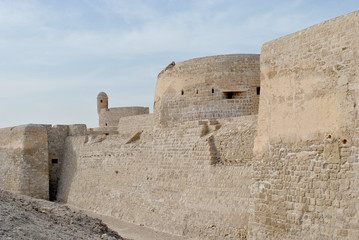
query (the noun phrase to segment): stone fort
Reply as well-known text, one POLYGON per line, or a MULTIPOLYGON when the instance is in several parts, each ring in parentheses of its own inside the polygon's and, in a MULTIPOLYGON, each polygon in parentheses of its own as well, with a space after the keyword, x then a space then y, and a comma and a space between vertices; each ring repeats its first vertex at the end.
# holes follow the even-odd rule
POLYGON ((199 58, 177 63, 172 62, 158 75, 154 103, 154 113, 150 114, 147 107, 108 108, 109 97, 102 91, 97 97, 99 128, 88 129, 85 125, 53 125, 32 124, 0 129, 0 188, 38 198, 55 200, 154 229, 194 239, 359 239, 359 10, 263 44, 261 54, 236 54, 199 58))

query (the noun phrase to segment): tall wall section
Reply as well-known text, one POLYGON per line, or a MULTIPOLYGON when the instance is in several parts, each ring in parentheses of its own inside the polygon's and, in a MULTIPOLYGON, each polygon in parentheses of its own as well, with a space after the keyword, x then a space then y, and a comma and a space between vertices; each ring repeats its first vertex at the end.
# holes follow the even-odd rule
POLYGON ((147 107, 119 107, 115 108, 104 108, 100 110, 99 115, 99 127, 117 127, 119 123, 119 119, 125 117, 139 115, 145 114, 149 114, 149 108, 147 107))
POLYGON ((129 126, 125 127, 126 121, 122 121, 123 125, 119 129, 119 134, 109 134, 68 137, 65 143, 65 155, 61 170, 58 199, 79 207, 153 228, 162 231, 205 239, 245 238, 247 230, 252 164, 251 160, 254 136, 256 132, 256 115, 218 121, 194 121, 180 124, 176 127, 155 126, 142 128, 138 123, 151 121, 151 117, 139 116, 130 117, 129 126))
POLYGON ((358 209, 359 189, 358 128, 359 50, 359 11, 318 24, 301 31, 264 44, 261 53, 261 92, 258 121, 258 134, 255 140, 254 151, 255 156, 254 167, 253 206, 250 219, 250 239, 359 239, 359 214, 358 209))
POLYGON ((260 80, 259 65, 259 55, 255 54, 233 54, 198 58, 170 65, 159 74, 156 87, 154 106, 154 110, 156 121, 166 125, 176 124, 180 122, 207 119, 227 118, 246 115, 257 114, 258 110, 260 80))
POLYGON ((63 159, 64 149, 64 143, 66 138, 69 134, 69 125, 57 125, 53 126, 49 125, 46 125, 47 132, 48 138, 48 150, 49 182, 49 198, 51 201, 56 200, 57 189, 58 185, 59 177, 59 167, 63 159))
POLYGON ((30 125, 32 124, 15 127, 0 129, 0 187, 5 190, 38 198, 47 199, 49 198, 49 187, 48 164, 48 148, 46 128, 41 125, 30 125))

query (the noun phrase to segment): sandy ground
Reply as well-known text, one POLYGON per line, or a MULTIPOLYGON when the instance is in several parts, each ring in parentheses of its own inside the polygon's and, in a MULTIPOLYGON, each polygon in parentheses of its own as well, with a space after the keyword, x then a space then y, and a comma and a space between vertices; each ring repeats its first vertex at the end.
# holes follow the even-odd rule
POLYGON ((189 239, 182 236, 176 236, 165 233, 155 231, 149 228, 125 222, 115 218, 94 213, 90 211, 81 210, 72 206, 68 206, 74 210, 83 212, 88 215, 92 217, 101 219, 108 227, 117 232, 126 240, 184 240, 189 239))
POLYGON ((122 239, 117 233, 111 230, 99 219, 90 217, 80 212, 76 212, 64 205, 43 200, 36 199, 25 196, 13 194, 5 191, 0 190, 0 239, 67 239, 122 239))
POLYGON ((109 239, 138 240, 183 240, 188 239, 181 236, 174 236, 169 234, 158 232, 148 228, 125 222, 115 218, 98 214, 62 204, 15 194, 5 191, 0 190, 0 239, 65 239, 109 239))

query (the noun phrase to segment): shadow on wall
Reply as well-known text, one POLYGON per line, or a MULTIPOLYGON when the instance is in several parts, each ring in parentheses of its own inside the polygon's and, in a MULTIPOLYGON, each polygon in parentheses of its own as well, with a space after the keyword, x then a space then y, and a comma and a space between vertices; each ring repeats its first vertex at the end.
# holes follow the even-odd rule
POLYGON ((57 196, 57 200, 61 202, 67 202, 72 183, 76 173, 77 169, 77 157, 76 151, 73 146, 77 145, 73 142, 81 140, 86 137, 74 137, 70 138, 68 137, 65 142, 64 153, 65 153, 60 168, 60 173, 59 178, 60 180, 58 186, 57 196))

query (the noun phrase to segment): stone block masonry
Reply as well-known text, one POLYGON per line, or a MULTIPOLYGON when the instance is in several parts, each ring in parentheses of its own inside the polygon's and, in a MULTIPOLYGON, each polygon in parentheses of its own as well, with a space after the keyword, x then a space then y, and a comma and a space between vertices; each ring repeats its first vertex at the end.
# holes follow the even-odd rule
POLYGON ((41 125, 35 125, 32 124, 15 127, 2 129, 0 131, 0 183, 1 189, 34 197, 36 198, 49 199, 49 185, 48 162, 48 145, 46 128, 41 125))
POLYGON ((139 115, 145 114, 149 114, 149 108, 147 107, 126 107, 108 108, 108 104, 109 100, 107 94, 103 92, 100 92, 97 97, 97 110, 99 118, 99 127, 102 128, 116 128, 118 127, 120 118, 139 115))
POLYGON ((181 124, 175 128, 165 128, 161 127, 145 128, 139 138, 135 141, 128 143, 128 139, 117 135, 104 135, 86 140, 85 136, 67 138, 65 156, 61 171, 58 199, 79 207, 88 209, 102 214, 109 215, 166 232, 193 237, 199 236, 203 239, 240 238, 246 235, 247 228, 251 178, 251 157, 256 126, 256 116, 250 116, 243 118, 235 118, 228 120, 223 120, 219 123, 194 121, 181 124), (217 149, 215 156, 220 161, 213 163, 213 149, 208 140, 212 136, 217 149), (209 128, 203 133, 202 129, 205 124, 209 128), (224 149, 224 144, 230 142, 231 146, 224 149), (238 155, 239 149, 244 152, 238 155), (239 130, 238 125, 242 126, 239 130))
MULTIPOLYGON (((64 142, 67 136, 69 136, 69 125, 56 125, 52 127, 51 125, 46 125, 48 138, 48 154, 49 176, 49 198, 51 201, 56 200, 57 189, 58 185, 59 177, 59 167, 63 158, 64 150, 64 142)), ((71 131, 74 132, 76 131, 71 131)))
POLYGON ((57 125, 53 126, 49 125, 32 124, 8 128, 0 129, 0 185, 1 189, 7 190, 12 192, 26 195, 37 198, 55 200, 56 196, 58 179, 58 172, 64 153, 64 144, 66 137, 71 136, 86 135, 87 131, 85 125, 78 124, 74 125, 57 125))
POLYGON ((359 193, 357 171, 358 153, 358 119, 359 45, 359 11, 321 23, 301 31, 264 44, 261 53, 261 92, 258 122, 258 132, 254 146, 254 164, 253 207, 250 219, 250 239, 359 239, 358 225, 359 213, 357 209, 359 193))
POLYGON ((148 129, 152 129, 155 125, 155 123, 153 119, 153 114, 142 114, 140 115, 132 116, 121 118, 120 118, 117 130, 118 130, 119 134, 131 134, 135 131, 140 131, 148 129))
POLYGON ((212 119, 227 118, 254 114, 258 114, 258 107, 260 88, 259 55, 253 54, 235 54, 231 55, 226 55, 198 58, 170 65, 159 74, 156 87, 154 106, 154 111, 156 119, 159 123, 166 125, 172 125, 181 122, 205 119, 212 119))
POLYGON ((119 123, 119 119, 125 117, 138 115, 145 114, 149 114, 149 108, 147 107, 120 107, 116 108, 102 109, 99 115, 99 126, 102 127, 117 127, 119 123))

